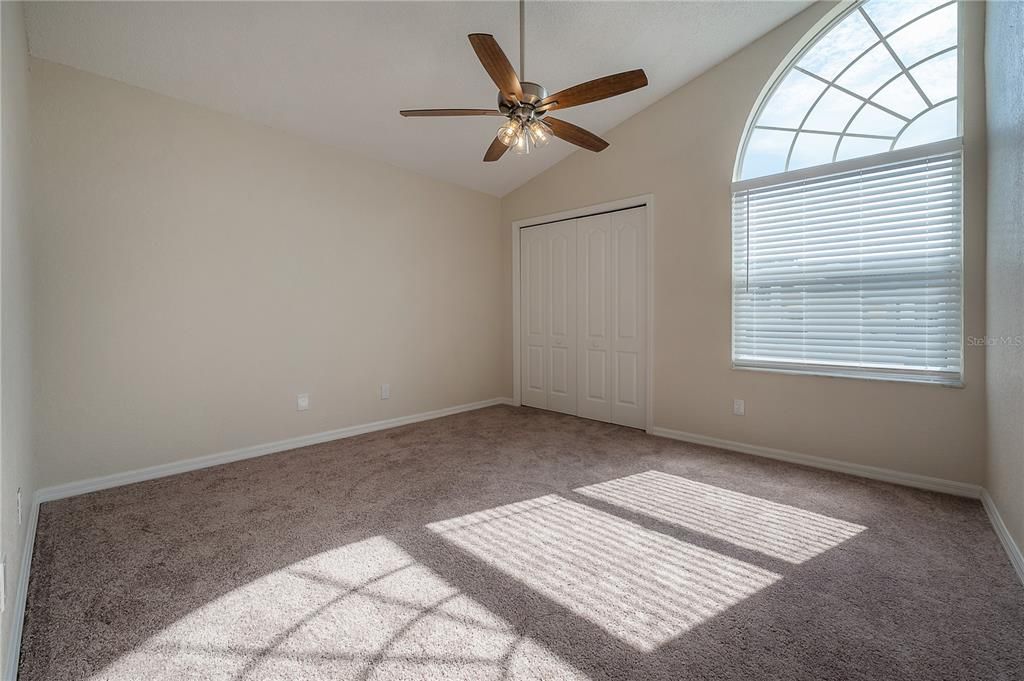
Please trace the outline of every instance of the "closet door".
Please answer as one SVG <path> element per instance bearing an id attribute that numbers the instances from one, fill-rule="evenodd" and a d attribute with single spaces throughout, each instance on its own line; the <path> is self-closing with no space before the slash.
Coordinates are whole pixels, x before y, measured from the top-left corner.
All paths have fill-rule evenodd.
<path id="1" fill-rule="evenodd" d="M 606 214 L 577 219 L 578 340 L 578 391 L 577 412 L 579 416 L 604 421 L 611 421 L 612 412 L 611 357 L 611 258 L 611 214 Z"/>
<path id="2" fill-rule="evenodd" d="M 646 211 L 644 207 L 520 229 L 521 275 L 521 387 L 522 404 L 638 428 L 646 427 L 647 337 L 647 256 Z"/>
<path id="3" fill-rule="evenodd" d="M 646 207 L 641 207 L 609 214 L 611 235 L 611 320 L 612 324 L 611 353 L 611 421 L 617 424 L 639 428 L 646 428 L 647 328 L 647 285 Z"/>
<path id="4" fill-rule="evenodd" d="M 541 228 L 535 227 L 520 230 L 521 256 L 521 401 L 523 405 L 544 408 L 548 407 L 548 386 L 546 361 L 548 332 L 547 328 L 548 320 L 545 302 L 546 294 L 546 262 L 548 258 L 548 238 Z"/>
<path id="5" fill-rule="evenodd" d="M 577 262 L 576 247 L 576 221 L 572 220 L 532 228 L 543 230 L 547 243 L 548 267 L 545 273 L 547 285 L 546 301 L 548 308 L 546 354 L 545 358 L 547 370 L 547 408 L 553 410 L 570 414 L 577 414 L 576 309 L 577 288 L 576 271 Z"/>

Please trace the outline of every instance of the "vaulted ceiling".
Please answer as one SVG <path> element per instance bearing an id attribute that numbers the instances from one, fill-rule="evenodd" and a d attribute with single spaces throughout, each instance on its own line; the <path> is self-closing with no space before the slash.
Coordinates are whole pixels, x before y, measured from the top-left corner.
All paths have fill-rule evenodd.
<path id="1" fill-rule="evenodd" d="M 401 108 L 490 107 L 496 104 L 496 90 L 478 62 L 466 38 L 472 32 L 493 33 L 517 68 L 519 63 L 517 2 L 342 2 L 336 3 L 184 2 L 29 3 L 27 13 L 30 54 L 290 132 L 447 181 L 501 197 L 577 149 L 561 140 L 524 158 L 508 154 L 498 163 L 485 164 L 480 161 L 501 120 L 493 117 L 446 119 L 401 119 Z M 640 67 L 646 70 L 651 85 L 635 93 L 561 112 L 559 116 L 601 135 L 756 39 L 810 4 L 805 0 L 790 2 L 528 2 L 526 17 L 526 79 L 543 83 L 551 92 L 603 75 Z"/>

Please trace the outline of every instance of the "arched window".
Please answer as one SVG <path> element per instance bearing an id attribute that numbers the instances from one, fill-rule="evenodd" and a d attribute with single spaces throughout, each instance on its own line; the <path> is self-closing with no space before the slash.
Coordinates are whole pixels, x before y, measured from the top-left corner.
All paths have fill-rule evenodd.
<path id="1" fill-rule="evenodd" d="M 950 383 L 962 381 L 961 103 L 959 69 L 959 3 L 946 0 L 866 0 L 849 4 L 812 37 L 766 89 L 743 136 L 733 186 L 733 362 L 736 367 Z"/>
<path id="2" fill-rule="evenodd" d="M 772 88 L 746 135 L 738 179 L 746 179 L 958 137 L 958 27 L 956 2 L 914 2 L 907 0 L 869 0 L 850 9 L 808 45 Z"/>

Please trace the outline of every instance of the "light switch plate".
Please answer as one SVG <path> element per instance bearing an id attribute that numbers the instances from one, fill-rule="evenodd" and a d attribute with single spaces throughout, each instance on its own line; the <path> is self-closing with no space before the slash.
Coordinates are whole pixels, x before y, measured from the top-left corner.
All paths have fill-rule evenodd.
<path id="1" fill-rule="evenodd" d="M 310 409 L 310 397 L 308 393 L 305 393 L 297 395 L 297 399 L 296 406 L 297 411 L 302 411 Z"/>
<path id="2" fill-rule="evenodd" d="M 745 416 L 745 404 L 744 400 L 740 399 L 734 399 L 733 410 L 733 414 L 739 416 Z"/>
<path id="3" fill-rule="evenodd" d="M 385 383 L 380 385 L 380 400 L 386 400 L 390 398 L 390 384 Z"/>

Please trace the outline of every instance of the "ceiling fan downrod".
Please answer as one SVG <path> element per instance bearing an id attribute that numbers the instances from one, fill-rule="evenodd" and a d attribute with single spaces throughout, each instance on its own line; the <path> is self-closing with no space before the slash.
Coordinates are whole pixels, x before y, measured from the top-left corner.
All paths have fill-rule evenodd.
<path id="1" fill-rule="evenodd" d="M 519 77 L 521 81 L 525 81 L 525 0 L 519 0 L 519 11 L 520 55 L 520 62 Z"/>
<path id="2" fill-rule="evenodd" d="M 544 115 L 544 111 L 534 111 L 540 102 L 548 96 L 546 89 L 537 83 L 525 81 L 525 0 L 518 0 L 519 16 L 519 77 L 522 94 L 522 98 L 515 98 L 511 101 L 499 92 L 498 102 L 499 110 L 511 119 L 518 117 L 524 123 Z"/>

